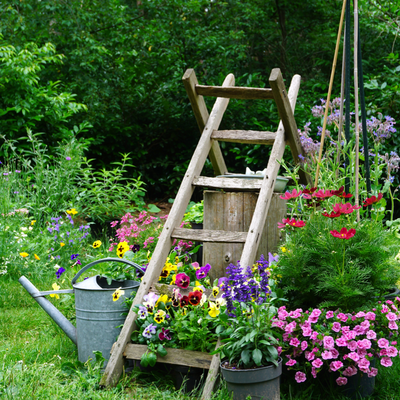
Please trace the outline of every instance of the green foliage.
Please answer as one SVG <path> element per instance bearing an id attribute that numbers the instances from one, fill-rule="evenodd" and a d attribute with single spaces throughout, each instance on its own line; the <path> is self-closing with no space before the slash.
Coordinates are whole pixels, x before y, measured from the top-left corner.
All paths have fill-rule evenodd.
<path id="1" fill-rule="evenodd" d="M 193 222 L 197 224 L 202 224 L 203 222 L 203 211 L 204 207 L 203 200 L 201 202 L 197 203 L 195 203 L 192 205 L 187 213 L 185 213 L 184 218 L 183 220 L 187 222 Z"/>
<path id="2" fill-rule="evenodd" d="M 384 294 L 395 286 L 400 276 L 400 264 L 395 260 L 398 250 L 398 242 L 394 235 L 383 227 L 381 223 L 369 220 L 363 220 L 350 226 L 356 230 L 355 236 L 347 240 L 334 237 L 330 232 L 334 230 L 340 231 L 344 223 L 342 218 L 326 218 L 319 213 L 312 216 L 303 228 L 294 228 L 287 236 L 285 246 L 280 250 L 278 267 L 275 273 L 282 275 L 281 284 L 292 308 L 300 307 L 304 309 L 311 307 L 332 307 L 340 308 L 344 311 L 356 310 L 375 296 Z"/>

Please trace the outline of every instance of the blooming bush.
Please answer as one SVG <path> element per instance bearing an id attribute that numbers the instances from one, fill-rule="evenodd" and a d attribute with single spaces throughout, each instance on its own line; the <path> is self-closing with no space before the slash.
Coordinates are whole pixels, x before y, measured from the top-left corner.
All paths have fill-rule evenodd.
<path id="1" fill-rule="evenodd" d="M 378 216 L 380 207 L 381 195 L 369 197 L 364 202 L 363 207 L 353 205 L 348 201 L 352 194 L 345 194 L 342 186 L 339 190 L 305 189 L 286 193 L 282 198 L 289 199 L 291 209 L 297 211 L 296 218 L 286 218 L 278 226 L 286 231 L 286 240 L 280 250 L 277 271 L 282 277 L 280 282 L 286 296 L 291 301 L 292 307 L 306 308 L 319 306 L 340 308 L 344 311 L 352 311 L 362 306 L 374 296 L 385 294 L 394 287 L 400 276 L 399 264 L 395 257 L 398 251 L 397 239 L 394 234 L 383 227 L 382 223 L 373 219 L 362 219 L 357 223 L 356 210 L 364 211 L 368 205 L 373 205 L 372 214 Z"/>
<path id="2" fill-rule="evenodd" d="M 377 360 L 383 367 L 390 367 L 393 363 L 392 359 L 398 355 L 400 346 L 397 320 L 400 320 L 400 298 L 396 297 L 395 301 L 387 300 L 368 307 L 364 307 L 364 311 L 346 313 L 315 308 L 308 311 L 300 309 L 289 311 L 283 306 L 279 308 L 277 316 L 273 318 L 272 325 L 282 332 L 282 346 L 280 350 L 284 356 L 286 366 L 291 370 L 296 371 L 295 380 L 300 383 L 305 381 L 312 376 L 315 380 L 321 370 L 325 369 L 330 372 L 335 372 L 339 375 L 336 380 L 337 384 L 341 386 L 347 384 L 347 378 L 354 375 L 359 371 L 372 377 L 377 375 L 378 370 L 373 364 L 373 360 Z"/>

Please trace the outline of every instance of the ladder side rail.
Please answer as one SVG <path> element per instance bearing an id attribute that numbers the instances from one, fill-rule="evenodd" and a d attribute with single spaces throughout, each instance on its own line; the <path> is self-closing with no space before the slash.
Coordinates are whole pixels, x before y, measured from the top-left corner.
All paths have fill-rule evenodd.
<path id="1" fill-rule="evenodd" d="M 144 297 L 149 291 L 152 284 L 157 281 L 165 262 L 172 244 L 172 240 L 171 235 L 174 228 L 180 224 L 194 188 L 192 184 L 194 177 L 200 174 L 208 154 L 212 146 L 211 133 L 218 128 L 230 99 L 218 98 L 215 103 L 191 160 L 182 182 L 168 218 L 166 222 L 145 274 L 140 285 L 132 305 L 141 304 Z M 129 312 L 103 375 L 100 385 L 105 386 L 115 386 L 121 375 L 123 367 L 123 355 L 126 345 L 130 340 L 131 334 L 135 328 L 135 323 L 137 315 L 131 308 Z M 223 85 L 226 86 L 234 85 L 235 79 L 232 73 L 225 78 Z"/>
<path id="2" fill-rule="evenodd" d="M 275 143 L 272 149 L 265 177 L 262 184 L 256 206 L 250 226 L 247 238 L 243 250 L 240 262 L 244 268 L 254 263 L 259 243 L 260 236 L 265 224 L 266 218 L 268 211 L 280 165 L 278 161 L 282 159 L 285 149 L 285 129 L 282 121 L 280 121 L 278 129 Z M 289 91 L 289 100 L 292 110 L 294 110 L 300 85 L 300 75 L 295 75 L 292 79 Z"/>
<path id="3" fill-rule="evenodd" d="M 274 96 L 278 111 L 286 133 L 286 138 L 289 144 L 294 161 L 297 165 L 300 161 L 299 156 L 304 156 L 303 151 L 299 136 L 296 122 L 294 116 L 294 108 L 291 107 L 291 104 L 287 94 L 281 72 L 279 68 L 275 68 L 271 72 L 269 80 Z M 299 171 L 300 181 L 306 185 L 308 184 L 312 186 L 312 181 L 310 175 L 305 173 L 301 168 Z M 298 74 L 292 77 L 300 81 L 301 78 Z"/>
<path id="4" fill-rule="evenodd" d="M 191 104 L 200 132 L 203 132 L 209 116 L 209 114 L 203 97 L 197 93 L 195 88 L 198 83 L 194 69 L 187 69 L 182 79 L 185 88 Z M 218 141 L 213 141 L 209 156 L 215 175 L 224 175 L 228 171 Z"/>

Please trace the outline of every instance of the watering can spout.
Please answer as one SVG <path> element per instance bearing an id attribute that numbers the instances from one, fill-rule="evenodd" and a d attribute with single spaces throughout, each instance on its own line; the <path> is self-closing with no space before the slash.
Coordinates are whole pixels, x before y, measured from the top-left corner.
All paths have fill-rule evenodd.
<path id="1" fill-rule="evenodd" d="M 57 324 L 65 333 L 71 340 L 77 346 L 77 333 L 76 329 L 68 319 L 48 300 L 44 296 L 51 293 L 73 293 L 73 290 L 61 290 L 56 292 L 52 291 L 48 292 L 40 292 L 25 276 L 21 276 L 19 280 L 20 283 L 34 299 L 48 314 Z"/>

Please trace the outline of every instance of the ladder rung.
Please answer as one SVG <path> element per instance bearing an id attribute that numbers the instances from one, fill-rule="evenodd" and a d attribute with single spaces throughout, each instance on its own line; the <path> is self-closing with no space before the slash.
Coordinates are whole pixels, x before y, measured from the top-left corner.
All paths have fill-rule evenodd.
<path id="1" fill-rule="evenodd" d="M 244 243 L 246 240 L 247 232 L 234 232 L 218 230 L 204 230 L 179 228 L 175 228 L 171 236 L 173 238 L 183 239 L 187 240 L 203 242 L 230 243 Z"/>
<path id="2" fill-rule="evenodd" d="M 269 145 L 273 145 L 276 137 L 276 132 L 261 131 L 257 131 L 231 130 L 214 130 L 211 136 L 211 139 L 228 142 L 244 143 L 259 144 Z"/>
<path id="3" fill-rule="evenodd" d="M 263 179 L 256 179 L 234 178 L 212 177 L 196 176 L 193 181 L 193 185 L 196 186 L 229 190 L 235 189 L 243 191 L 246 190 L 250 190 L 255 191 L 260 189 L 262 184 Z"/>
<path id="4" fill-rule="evenodd" d="M 238 99 L 250 99 L 257 100 L 270 99 L 274 99 L 273 93 L 271 88 L 263 88 L 241 87 L 236 87 L 234 86 L 230 87 L 212 86 L 198 85 L 198 83 L 195 87 L 197 95 L 217 97 L 231 98 Z"/>

